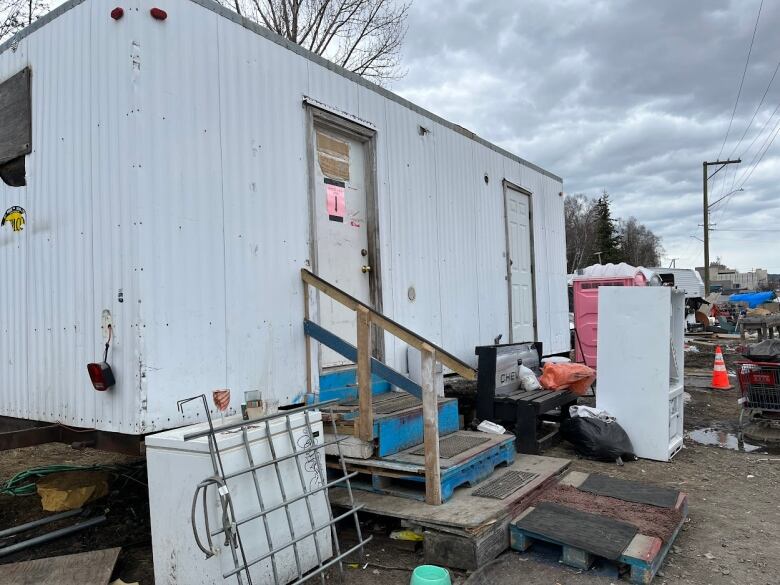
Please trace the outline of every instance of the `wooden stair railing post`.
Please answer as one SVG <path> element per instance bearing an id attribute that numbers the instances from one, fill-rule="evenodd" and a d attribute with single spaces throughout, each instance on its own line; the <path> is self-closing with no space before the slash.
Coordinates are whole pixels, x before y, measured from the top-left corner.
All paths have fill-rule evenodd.
<path id="1" fill-rule="evenodd" d="M 427 344 L 423 344 L 421 348 L 421 377 L 422 399 L 424 430 L 425 476 L 426 503 L 432 505 L 438 505 L 442 504 L 441 491 L 441 479 L 438 422 L 438 401 L 434 381 L 434 365 L 436 357 L 435 350 Z"/>
<path id="2" fill-rule="evenodd" d="M 373 417 L 371 375 L 371 315 L 369 309 L 359 304 L 357 310 L 357 375 L 359 406 L 358 433 L 361 440 L 368 442 L 373 441 Z"/>
<path id="3" fill-rule="evenodd" d="M 312 346 L 309 335 L 304 335 L 305 345 L 305 360 L 307 393 L 312 400 L 313 398 L 313 383 L 312 360 L 311 348 Z M 304 280 L 303 285 L 304 292 L 303 296 L 304 306 L 304 316 L 305 320 L 310 320 L 310 310 L 309 306 L 310 300 L 308 283 Z"/>

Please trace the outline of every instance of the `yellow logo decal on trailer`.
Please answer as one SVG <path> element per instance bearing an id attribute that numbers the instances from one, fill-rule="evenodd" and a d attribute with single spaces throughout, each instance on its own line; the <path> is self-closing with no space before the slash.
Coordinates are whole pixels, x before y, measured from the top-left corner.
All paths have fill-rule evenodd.
<path id="1" fill-rule="evenodd" d="M 0 223 L 0 227 L 4 226 L 7 222 L 10 224 L 12 231 L 17 232 L 22 231 L 26 222 L 25 218 L 26 214 L 25 210 L 19 206 L 11 206 L 5 213 Z"/>

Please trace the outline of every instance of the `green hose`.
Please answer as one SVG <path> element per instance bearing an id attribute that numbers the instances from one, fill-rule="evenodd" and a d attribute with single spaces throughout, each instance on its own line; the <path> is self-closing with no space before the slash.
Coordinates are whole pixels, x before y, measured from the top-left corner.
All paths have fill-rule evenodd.
<path id="1" fill-rule="evenodd" d="M 31 468 L 16 474 L 0 486 L 0 494 L 4 495 L 19 496 L 34 495 L 37 491 L 36 481 L 50 474 L 71 471 L 105 471 L 131 478 L 139 471 L 139 465 L 135 465 L 94 465 L 90 466 L 68 465 L 53 465 Z"/>

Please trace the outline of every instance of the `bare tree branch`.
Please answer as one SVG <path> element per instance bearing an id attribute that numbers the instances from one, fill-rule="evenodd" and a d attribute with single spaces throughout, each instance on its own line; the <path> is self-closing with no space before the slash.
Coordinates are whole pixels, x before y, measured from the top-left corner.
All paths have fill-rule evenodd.
<path id="1" fill-rule="evenodd" d="M 400 52 L 407 29 L 407 22 L 410 0 L 220 0 L 227 6 L 292 41 L 354 72 L 378 82 L 402 77 L 399 67 Z"/>
<path id="2" fill-rule="evenodd" d="M 48 11 L 48 4 L 39 0 L 0 0 L 0 42 L 12 36 L 44 14 Z"/>

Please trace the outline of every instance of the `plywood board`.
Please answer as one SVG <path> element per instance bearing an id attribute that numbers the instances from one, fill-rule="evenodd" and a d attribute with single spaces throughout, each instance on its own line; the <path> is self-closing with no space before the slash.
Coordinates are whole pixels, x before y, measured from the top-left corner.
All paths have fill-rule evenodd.
<path id="1" fill-rule="evenodd" d="M 0 124 L 0 164 L 31 152 L 32 129 L 31 118 L 31 100 L 30 87 L 31 73 L 28 67 L 0 83 L 0 110 L 3 114 Z"/>
<path id="2" fill-rule="evenodd" d="M 522 506 L 529 495 L 561 473 L 570 465 L 570 460 L 565 459 L 531 455 L 519 455 L 511 466 L 494 472 L 489 479 L 494 479 L 504 473 L 511 471 L 531 472 L 538 474 L 537 478 L 504 500 L 497 500 L 475 497 L 471 494 L 481 486 L 459 488 L 448 501 L 439 506 L 429 506 L 422 502 L 401 497 L 384 495 L 353 489 L 354 504 L 363 504 L 365 512 L 409 520 L 427 526 L 443 529 L 450 527 L 458 531 L 465 531 L 473 533 L 502 519 L 508 514 L 515 516 L 519 513 L 518 506 Z M 329 492 L 331 503 L 337 506 L 349 506 L 349 495 L 344 488 L 331 488 Z"/>
<path id="3" fill-rule="evenodd" d="M 45 558 L 5 565 L 2 568 L 2 584 L 7 585 L 61 585 L 65 584 L 84 585 L 107 585 L 110 579 L 120 551 L 119 547 L 76 554 Z"/>

